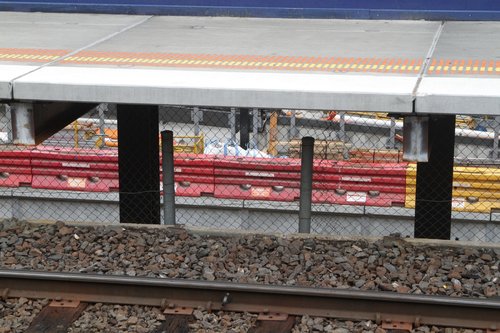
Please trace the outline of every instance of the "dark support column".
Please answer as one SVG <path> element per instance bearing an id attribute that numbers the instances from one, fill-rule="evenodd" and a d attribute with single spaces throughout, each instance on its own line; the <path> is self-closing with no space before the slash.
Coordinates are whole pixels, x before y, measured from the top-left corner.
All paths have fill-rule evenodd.
<path id="1" fill-rule="evenodd" d="M 454 151 L 455 129 L 455 115 L 447 115 L 445 116 L 431 116 L 429 120 L 429 127 L 428 136 L 430 154 L 428 162 L 421 162 L 417 163 L 416 203 L 415 213 L 415 238 L 450 239 L 451 229 L 452 194 L 453 172 Z"/>
<path id="2" fill-rule="evenodd" d="M 315 139 L 312 137 L 302 137 L 301 154 L 301 170 L 300 191 L 299 214 L 299 233 L 310 233 L 311 225 L 311 217 L 312 195 L 313 171 L 314 145 Z"/>
<path id="3" fill-rule="evenodd" d="M 157 106 L 139 105 L 117 105 L 119 154 L 120 210 L 120 223 L 160 224 L 160 202 L 159 153 L 158 126 L 159 122 Z"/>
<path id="4" fill-rule="evenodd" d="M 240 147 L 246 149 L 248 148 L 249 140 L 249 120 L 250 122 L 249 113 L 249 109 L 247 108 L 243 108 L 241 109 L 240 110 Z"/>
<path id="5" fill-rule="evenodd" d="M 163 214 L 164 212 L 163 220 L 163 224 L 168 225 L 176 225 L 175 208 L 175 179 L 174 168 L 173 131 L 161 131 L 162 147 L 162 165 L 163 199 L 164 205 Z"/>

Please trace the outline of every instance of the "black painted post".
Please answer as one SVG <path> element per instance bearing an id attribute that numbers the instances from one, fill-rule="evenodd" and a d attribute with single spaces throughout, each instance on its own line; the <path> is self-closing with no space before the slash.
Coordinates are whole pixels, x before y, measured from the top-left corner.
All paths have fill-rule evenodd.
<path id="1" fill-rule="evenodd" d="M 455 134 L 455 115 L 444 115 L 442 116 L 431 116 L 429 120 L 428 140 L 429 144 L 429 161 L 417 163 L 416 203 L 415 212 L 415 230 L 414 234 L 415 238 L 445 239 L 450 239 L 451 233 L 451 222 L 453 179 L 454 148 Z"/>
<path id="2" fill-rule="evenodd" d="M 175 183 L 174 164 L 173 141 L 173 131 L 161 131 L 162 145 L 162 154 L 163 198 L 164 205 L 163 214 L 164 212 L 163 220 L 163 224 L 168 225 L 176 225 L 175 206 Z"/>
<path id="3" fill-rule="evenodd" d="M 120 223 L 160 224 L 160 208 L 159 147 L 159 119 L 157 106 L 141 105 L 117 105 L 119 154 L 120 210 Z"/>
<path id="4" fill-rule="evenodd" d="M 250 135 L 249 134 L 249 123 L 250 119 L 249 114 L 249 109 L 247 108 L 244 108 L 240 109 L 240 147 L 244 149 L 248 149 Z"/>
<path id="5" fill-rule="evenodd" d="M 302 137 L 301 154 L 301 173 L 300 190 L 299 213 L 299 233 L 310 233 L 311 225 L 311 209 L 312 203 L 313 169 L 314 147 L 315 138 L 311 137 Z"/>

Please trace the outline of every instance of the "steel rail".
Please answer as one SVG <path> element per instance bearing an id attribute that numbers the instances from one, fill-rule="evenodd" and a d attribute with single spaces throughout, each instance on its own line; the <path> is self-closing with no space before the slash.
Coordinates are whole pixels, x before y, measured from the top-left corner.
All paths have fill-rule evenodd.
<path id="1" fill-rule="evenodd" d="M 397 293 L 336 289 L 293 287 L 274 285 L 240 284 L 215 281 L 168 279 L 70 273 L 0 270 L 0 292 L 3 297 L 16 297 L 78 300 L 84 302 L 96 302 L 122 304 L 132 304 L 164 307 L 201 307 L 205 309 L 244 312 L 278 312 L 293 315 L 305 315 L 329 317 L 353 320 L 368 320 L 393 322 L 398 321 L 420 324 L 457 327 L 466 327 L 486 329 L 500 329 L 500 299 L 486 299 L 423 295 L 401 294 Z"/>

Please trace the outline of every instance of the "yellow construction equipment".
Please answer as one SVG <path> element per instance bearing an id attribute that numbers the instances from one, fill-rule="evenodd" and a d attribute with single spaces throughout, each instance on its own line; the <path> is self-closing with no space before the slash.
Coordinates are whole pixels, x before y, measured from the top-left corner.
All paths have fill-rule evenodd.
<path id="1" fill-rule="evenodd" d="M 185 153 L 204 154 L 204 135 L 200 134 L 199 136 L 174 136 L 174 152 L 179 153 Z M 105 146 L 110 147 L 118 147 L 118 130 L 106 128 L 104 131 L 104 140 Z M 96 147 L 101 147 L 102 135 L 96 140 Z M 95 133 L 100 134 L 99 129 Z M 161 137 L 159 137 L 159 141 L 161 145 Z"/>
<path id="2" fill-rule="evenodd" d="M 453 192 L 452 207 L 455 211 L 478 212 L 488 213 L 493 209 L 500 209 L 500 169 L 496 167 L 462 166 L 455 166 L 453 176 Z M 410 164 L 407 169 L 406 184 L 406 192 L 405 207 L 410 208 L 415 208 L 416 178 L 416 164 Z"/>

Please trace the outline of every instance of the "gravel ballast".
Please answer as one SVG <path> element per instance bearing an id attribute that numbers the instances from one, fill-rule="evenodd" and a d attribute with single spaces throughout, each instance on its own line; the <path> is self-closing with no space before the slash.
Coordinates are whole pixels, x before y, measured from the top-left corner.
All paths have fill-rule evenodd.
<path id="1" fill-rule="evenodd" d="M 417 243 L 394 237 L 387 237 L 375 240 L 337 240 L 323 238 L 249 234 L 211 235 L 174 228 L 161 227 L 145 228 L 129 225 L 101 226 L 28 223 L 8 220 L 0 223 L 0 268 L 19 269 L 169 278 L 215 280 L 248 283 L 374 290 L 403 293 L 448 295 L 458 297 L 494 297 L 500 295 L 500 248 L 490 247 L 462 246 Z M 158 308 L 101 304 L 91 304 L 74 324 L 69 332 L 153 332 L 165 317 Z M 240 314 L 195 310 L 194 320 L 190 325 L 191 332 L 247 332 L 255 323 L 256 315 Z M 293 332 L 332 332 L 337 333 L 358 332 L 385 333 L 373 322 L 353 322 L 304 316 L 298 318 Z M 24 300 L 22 305 L 16 300 L 11 307 L 8 302 L 0 303 L 0 309 L 5 319 L 20 313 L 31 319 L 18 319 L 15 327 L 0 318 L 0 332 L 22 332 L 24 327 L 44 305 L 43 301 Z M 445 329 L 423 326 L 413 332 L 478 333 L 482 330 Z"/>

